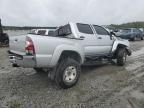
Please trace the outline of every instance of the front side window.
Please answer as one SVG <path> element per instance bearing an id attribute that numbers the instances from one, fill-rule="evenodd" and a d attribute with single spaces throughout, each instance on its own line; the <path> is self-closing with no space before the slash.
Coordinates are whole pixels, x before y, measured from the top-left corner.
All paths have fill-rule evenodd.
<path id="1" fill-rule="evenodd" d="M 107 31 L 102 27 L 95 25 L 94 24 L 94 28 L 97 33 L 97 34 L 102 35 L 109 35 L 108 31 Z"/>
<path id="2" fill-rule="evenodd" d="M 93 32 L 90 26 L 91 25 L 85 24 L 83 24 L 77 23 L 77 25 L 79 32 L 89 34 L 93 34 Z"/>

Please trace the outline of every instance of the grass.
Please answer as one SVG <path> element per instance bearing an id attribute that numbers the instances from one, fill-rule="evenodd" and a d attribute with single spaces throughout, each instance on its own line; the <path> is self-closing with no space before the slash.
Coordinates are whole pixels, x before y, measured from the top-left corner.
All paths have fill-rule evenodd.
<path id="1" fill-rule="evenodd" d="M 11 103 L 10 108 L 21 108 L 21 104 L 16 101 L 15 101 Z"/>

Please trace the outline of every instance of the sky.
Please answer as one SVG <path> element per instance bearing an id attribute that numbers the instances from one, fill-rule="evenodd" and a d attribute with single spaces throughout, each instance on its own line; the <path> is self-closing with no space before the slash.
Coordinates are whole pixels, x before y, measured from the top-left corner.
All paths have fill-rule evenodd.
<path id="1" fill-rule="evenodd" d="M 99 25 L 120 24 L 128 22 L 139 21 L 144 21 L 144 0 L 0 0 L 0 17 L 2 20 L 2 24 L 4 25 L 19 26 L 58 26 L 66 24 L 69 22 L 77 22 L 95 24 Z"/>

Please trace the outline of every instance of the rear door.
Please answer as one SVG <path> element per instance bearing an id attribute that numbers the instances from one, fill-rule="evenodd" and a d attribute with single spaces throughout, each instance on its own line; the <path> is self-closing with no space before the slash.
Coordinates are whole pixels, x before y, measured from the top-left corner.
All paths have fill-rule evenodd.
<path id="1" fill-rule="evenodd" d="M 96 54 L 97 52 L 98 54 L 96 44 L 96 38 L 94 33 L 93 30 L 90 25 L 86 24 L 76 23 L 78 24 L 76 24 L 78 29 L 78 33 L 77 33 L 81 39 L 82 38 L 84 39 L 78 42 L 84 47 L 86 57 L 87 56 L 92 56 Z"/>

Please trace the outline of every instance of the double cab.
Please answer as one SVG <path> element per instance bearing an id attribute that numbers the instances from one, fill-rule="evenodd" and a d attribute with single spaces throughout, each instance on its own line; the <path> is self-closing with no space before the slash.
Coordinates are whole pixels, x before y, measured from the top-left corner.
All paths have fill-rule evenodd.
<path id="1" fill-rule="evenodd" d="M 127 55 L 131 56 L 131 52 L 129 48 L 129 41 L 127 40 L 120 39 L 115 37 L 104 28 L 98 25 L 92 24 L 75 23 L 71 22 L 67 24 L 62 26 L 61 26 L 55 31 L 54 36 L 47 36 L 45 37 L 40 35 L 36 36 L 33 34 L 29 34 L 25 36 L 19 37 L 21 36 L 11 37 L 10 40 L 9 52 L 9 56 L 11 63 L 15 66 L 20 66 L 26 68 L 32 68 L 38 72 L 43 72 L 44 68 L 49 70 L 48 75 L 49 78 L 54 81 L 61 87 L 66 89 L 71 87 L 75 85 L 78 81 L 80 76 L 81 70 L 81 65 L 99 63 L 104 60 L 109 61 L 116 59 L 117 63 L 120 67 L 124 65 L 126 61 Z"/>

